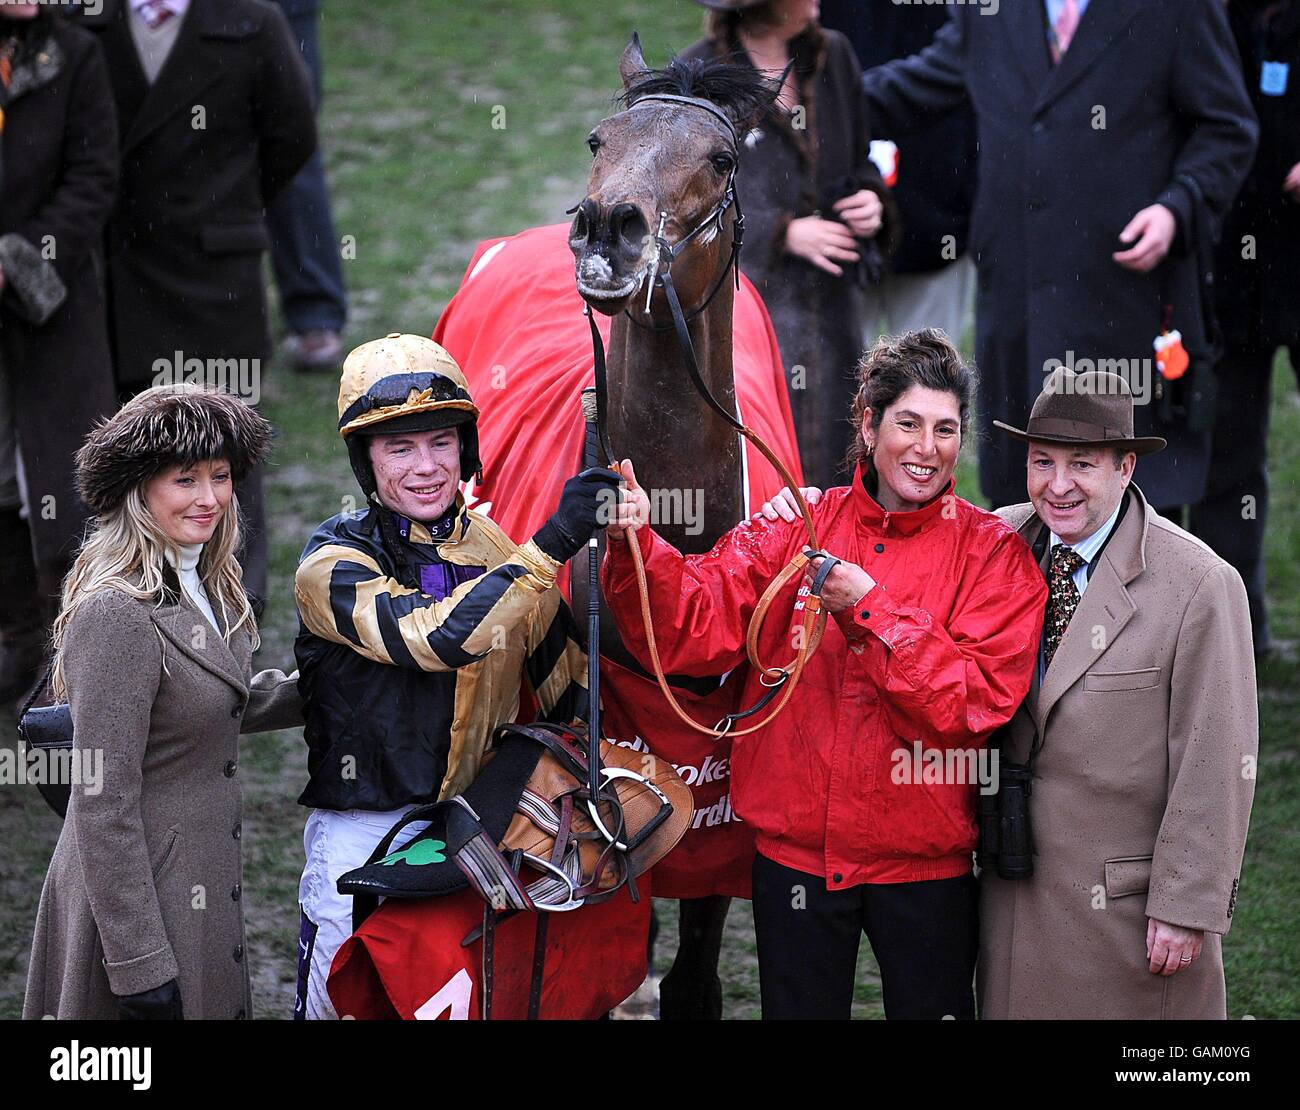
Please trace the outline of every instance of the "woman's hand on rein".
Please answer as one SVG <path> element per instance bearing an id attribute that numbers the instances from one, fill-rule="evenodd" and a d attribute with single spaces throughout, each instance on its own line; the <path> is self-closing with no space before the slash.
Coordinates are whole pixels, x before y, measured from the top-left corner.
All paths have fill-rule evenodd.
<path id="1" fill-rule="evenodd" d="M 763 504 L 759 511 L 755 512 L 750 519 L 756 520 L 762 518 L 772 521 L 780 519 L 790 523 L 803 519 L 790 487 L 785 487 L 775 496 Z M 817 487 L 800 487 L 800 491 L 805 501 L 811 506 L 819 502 L 822 496 L 822 490 Z"/>
<path id="2" fill-rule="evenodd" d="M 641 527 L 649 523 L 651 506 L 649 498 L 637 481 L 631 460 L 624 459 L 618 468 L 624 479 L 625 485 L 621 492 L 614 518 L 607 527 L 606 534 L 609 539 L 621 539 L 626 537 L 627 528 Z"/>
<path id="3" fill-rule="evenodd" d="M 821 592 L 822 607 L 832 615 L 852 606 L 876 585 L 874 578 L 860 566 L 842 560 L 832 568 L 826 579 Z M 805 580 L 810 586 L 824 559 L 820 556 L 810 560 L 805 571 Z"/>

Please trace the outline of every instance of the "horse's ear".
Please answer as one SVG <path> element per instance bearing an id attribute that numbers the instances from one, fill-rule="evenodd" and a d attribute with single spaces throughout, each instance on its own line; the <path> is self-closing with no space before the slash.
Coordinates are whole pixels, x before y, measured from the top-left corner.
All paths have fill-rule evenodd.
<path id="1" fill-rule="evenodd" d="M 620 59 L 619 70 L 625 91 L 629 88 L 635 79 L 648 70 L 642 52 L 641 46 L 637 32 L 633 31 L 631 38 Z"/>

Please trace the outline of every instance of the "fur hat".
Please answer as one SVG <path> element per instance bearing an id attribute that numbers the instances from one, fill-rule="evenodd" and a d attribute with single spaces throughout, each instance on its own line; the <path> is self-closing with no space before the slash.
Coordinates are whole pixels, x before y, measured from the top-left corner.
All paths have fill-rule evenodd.
<path id="1" fill-rule="evenodd" d="M 78 489 L 87 507 L 97 516 L 109 514 L 122 504 L 130 490 L 172 464 L 187 466 L 221 456 L 228 459 L 235 482 L 241 480 L 268 455 L 273 428 L 259 413 L 238 398 L 188 382 L 149 388 L 126 403 L 115 415 L 95 426 L 75 456 Z"/>

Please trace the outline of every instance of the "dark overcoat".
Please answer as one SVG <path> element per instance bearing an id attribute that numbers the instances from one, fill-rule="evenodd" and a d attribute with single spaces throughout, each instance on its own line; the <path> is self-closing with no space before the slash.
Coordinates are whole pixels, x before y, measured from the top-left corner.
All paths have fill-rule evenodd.
<path id="1" fill-rule="evenodd" d="M 275 670 L 251 673 L 251 637 L 241 628 L 226 642 L 170 577 L 172 594 L 161 605 L 103 587 L 72 616 L 63 649 L 76 750 L 103 754 L 99 782 L 74 786 L 66 819 L 41 892 L 28 973 L 24 1018 L 116 1019 L 116 996 L 140 993 L 177 979 L 185 1018 L 245 1018 L 252 1014 L 243 916 L 240 734 L 302 724 L 297 678 Z"/>
<path id="2" fill-rule="evenodd" d="M 121 134 L 122 186 L 108 231 L 112 339 L 119 386 L 135 389 L 154 382 L 156 360 L 215 359 L 267 359 L 271 348 L 261 255 L 270 245 L 263 214 L 267 203 L 290 182 L 316 146 L 316 135 L 309 78 L 282 12 L 261 0 L 192 0 L 174 46 L 154 84 L 149 86 L 133 43 L 124 0 L 105 0 L 102 12 L 82 22 L 100 35 L 109 67 Z"/>
<path id="3" fill-rule="evenodd" d="M 1235 0 L 1229 7 L 1230 20 L 1243 62 L 1247 88 L 1260 123 L 1260 140 L 1255 162 L 1226 222 L 1220 251 L 1217 287 L 1219 314 L 1226 339 L 1238 348 L 1300 346 L 1300 204 L 1282 191 L 1282 184 L 1293 167 L 1300 163 L 1300 0 L 1288 0 L 1280 5 L 1259 0 Z M 1283 91 L 1263 92 L 1261 87 L 1265 62 L 1288 67 Z M 1262 26 L 1258 17 L 1267 9 L 1272 17 Z"/>
<path id="4" fill-rule="evenodd" d="M 1143 462 L 1143 486 L 1156 506 L 1196 502 L 1204 488 L 1209 452 L 1211 366 L 1205 361 L 1168 396 L 1177 403 L 1170 412 L 1155 398 L 1153 341 L 1163 326 L 1165 305 L 1194 358 L 1209 351 L 1197 260 L 1197 237 L 1214 237 L 1250 165 L 1258 132 L 1221 0 L 1092 0 L 1061 63 L 1052 65 L 1042 0 L 1017 0 L 994 9 L 980 5 L 954 6 L 949 22 L 924 52 L 868 71 L 864 80 L 874 128 L 887 139 L 970 101 L 976 114 L 980 147 L 979 178 L 970 239 L 978 270 L 976 356 L 983 380 L 977 407 L 983 429 L 996 417 L 1022 427 L 1049 371 L 1062 362 L 1086 369 L 1081 360 L 1127 360 L 1094 367 L 1125 373 L 1138 388 L 1137 434 L 1168 437 L 1170 449 Z M 1157 202 L 1171 209 L 1179 230 L 1165 262 L 1146 275 L 1129 271 L 1113 261 L 1120 233 L 1138 211 Z M 1024 451 L 1007 438 L 984 435 L 979 445 L 982 492 L 997 505 L 1024 499 Z"/>
<path id="5" fill-rule="evenodd" d="M 52 17 L 25 61 L 15 65 L 0 154 L 0 238 L 16 234 L 40 252 L 67 292 L 64 301 L 42 324 L 33 323 L 22 309 L 13 287 L 19 275 L 8 273 L 5 293 L 0 298 L 0 358 L 12 388 L 17 436 L 24 464 L 36 561 L 56 570 L 74 554 L 85 522 L 85 511 L 74 489 L 72 456 L 96 420 L 113 412 L 113 377 L 106 329 L 101 238 L 113 201 L 117 175 L 117 140 L 107 73 L 95 37 Z"/>
<path id="6" fill-rule="evenodd" d="M 850 192 L 866 187 L 886 200 L 886 224 L 876 241 L 885 245 L 897 231 L 893 202 L 869 156 L 869 130 L 860 83 L 861 70 L 848 40 L 836 31 L 817 30 L 799 74 L 799 117 L 770 115 L 742 142 L 737 185 L 746 222 L 740 267 L 758 289 L 771 316 L 781 350 L 804 473 L 809 482 L 824 488 L 844 483 L 837 478 L 851 435 L 849 417 L 862 341 L 861 306 L 849 271 L 837 278 L 784 251 L 785 232 L 792 219 L 830 212 L 830 204 Z M 751 64 L 735 43 L 705 38 L 680 53 L 685 59 L 733 55 L 742 66 Z M 797 66 L 803 61 L 804 51 L 792 46 Z"/>

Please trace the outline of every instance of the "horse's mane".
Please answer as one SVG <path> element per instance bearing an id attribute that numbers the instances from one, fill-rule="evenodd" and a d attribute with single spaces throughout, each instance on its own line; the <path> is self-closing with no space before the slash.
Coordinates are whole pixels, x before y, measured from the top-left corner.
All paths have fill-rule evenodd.
<path id="1" fill-rule="evenodd" d="M 715 104 L 740 125 L 760 119 L 772 108 L 778 86 L 749 65 L 738 64 L 736 59 L 724 58 L 684 59 L 674 56 L 663 69 L 646 69 L 615 99 L 629 108 L 646 95 L 669 94 L 699 98 Z"/>

